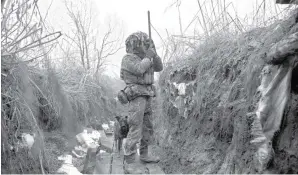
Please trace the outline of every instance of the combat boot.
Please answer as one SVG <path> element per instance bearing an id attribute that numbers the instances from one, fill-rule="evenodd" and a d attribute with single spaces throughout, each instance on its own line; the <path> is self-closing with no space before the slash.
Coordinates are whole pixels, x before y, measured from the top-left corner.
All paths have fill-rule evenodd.
<path id="1" fill-rule="evenodd" d="M 127 174 L 146 174 L 146 167 L 145 169 L 144 165 L 140 164 L 141 163 L 136 162 L 136 157 L 135 159 L 136 155 L 135 157 L 136 154 L 135 153 L 131 155 L 124 155 L 124 173 Z"/>
<path id="2" fill-rule="evenodd" d="M 159 157 L 158 157 L 151 155 L 148 154 L 148 146 L 146 146 L 140 149 L 140 160 L 145 163 L 158 163 L 160 161 Z"/>

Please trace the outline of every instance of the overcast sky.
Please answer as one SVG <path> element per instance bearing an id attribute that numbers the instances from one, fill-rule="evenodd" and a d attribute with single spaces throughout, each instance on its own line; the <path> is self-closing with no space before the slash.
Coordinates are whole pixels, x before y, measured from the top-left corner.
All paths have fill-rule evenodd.
<path id="1" fill-rule="evenodd" d="M 93 3 L 93 10 L 96 12 L 94 20 L 98 22 L 101 26 L 105 24 L 105 20 L 110 19 L 120 26 L 124 33 L 124 39 L 130 34 L 137 31 L 141 31 L 148 32 L 147 11 L 150 10 L 151 14 L 151 23 L 164 38 L 166 35 L 166 28 L 170 34 L 180 34 L 179 17 L 177 8 L 175 5 L 169 8 L 176 0 L 94 0 Z M 65 7 L 62 0 L 40 0 L 39 2 L 42 13 L 45 14 L 48 8 L 47 22 L 57 30 L 63 30 L 67 29 L 69 17 L 67 17 Z M 181 0 L 180 11 L 183 31 L 199 10 L 199 8 L 197 0 Z M 256 4 L 260 5 L 263 0 L 226 0 L 226 4 L 232 2 L 239 18 L 245 18 L 246 15 L 250 15 L 257 9 Z M 113 74 L 119 77 L 120 65 L 122 57 L 125 53 L 125 49 L 121 49 L 118 53 L 109 58 L 109 65 L 107 68 L 108 74 Z M 273 5 L 275 0 L 266 0 L 267 4 L 266 5 L 268 16 L 276 9 Z M 152 36 L 157 46 L 161 45 L 161 41 L 155 31 L 152 28 Z M 193 29 L 198 27 L 198 23 L 193 23 L 184 34 L 189 35 L 193 34 Z M 207 0 L 207 2 L 211 2 L 211 0 Z M 229 12 L 233 15 L 234 12 Z M 214 0 L 215 3 L 218 0 Z"/>

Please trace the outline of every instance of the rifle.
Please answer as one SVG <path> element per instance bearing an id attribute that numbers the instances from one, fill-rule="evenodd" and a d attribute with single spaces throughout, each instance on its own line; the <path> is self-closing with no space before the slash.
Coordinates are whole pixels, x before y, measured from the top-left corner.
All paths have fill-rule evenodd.
<path id="1" fill-rule="evenodd" d="M 149 39 L 152 40 L 151 35 L 151 24 L 150 17 L 150 13 L 149 9 L 147 13 L 148 15 L 148 29 Z M 153 72 L 154 75 L 154 71 L 152 65 L 149 69 L 149 72 Z M 150 40 L 150 44 L 149 48 L 152 48 L 152 43 Z M 151 61 L 153 61 L 153 58 L 150 58 Z"/>
<path id="2" fill-rule="evenodd" d="M 148 11 L 148 24 L 149 36 L 150 40 L 151 38 L 151 28 L 150 15 L 150 11 Z"/>

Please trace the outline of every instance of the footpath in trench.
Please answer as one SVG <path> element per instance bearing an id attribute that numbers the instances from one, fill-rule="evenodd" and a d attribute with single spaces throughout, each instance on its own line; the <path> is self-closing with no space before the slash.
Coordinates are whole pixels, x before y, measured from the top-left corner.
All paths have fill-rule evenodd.
<path id="1" fill-rule="evenodd" d="M 115 146 L 114 148 L 113 136 L 106 136 L 104 133 L 102 139 L 101 137 L 102 144 L 103 146 L 112 150 L 112 153 L 104 152 L 106 153 L 101 153 L 97 156 L 96 165 L 94 169 L 94 174 L 124 174 L 123 163 L 123 153 L 121 152 L 117 152 Z M 165 174 L 161 168 L 155 163 L 148 163 L 143 165 L 147 166 L 146 167 L 149 174 Z M 139 157 L 137 157 L 138 162 L 139 161 Z"/>
<path id="2" fill-rule="evenodd" d="M 85 150 L 86 154 L 79 159 L 83 159 L 81 166 L 75 168 L 72 163 L 78 159 L 78 154 L 68 155 L 64 156 L 64 163 L 57 173 L 76 174 L 124 174 L 123 160 L 124 156 L 122 150 L 119 154 L 114 146 L 114 142 L 113 135 L 106 135 L 103 130 L 99 130 L 99 143 L 100 141 L 99 147 L 93 147 L 88 144 L 84 145 L 89 145 L 87 150 Z M 147 174 L 165 174 L 158 164 L 154 163 L 148 163 L 142 165 L 146 166 Z M 80 140 L 85 143 L 88 142 L 84 139 Z M 140 157 L 137 157 L 138 162 Z"/>

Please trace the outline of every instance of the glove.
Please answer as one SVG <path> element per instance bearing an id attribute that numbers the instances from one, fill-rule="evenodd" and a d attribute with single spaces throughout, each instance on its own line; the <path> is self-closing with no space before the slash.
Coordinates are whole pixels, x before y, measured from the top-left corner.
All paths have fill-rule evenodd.
<path id="1" fill-rule="evenodd" d="M 153 48 L 155 51 L 155 45 L 153 40 L 151 39 L 149 39 L 150 48 Z"/>
<path id="2" fill-rule="evenodd" d="M 118 100 L 122 103 L 120 104 L 127 104 L 129 101 L 127 95 L 124 91 L 125 90 L 123 90 L 119 91 L 119 93 L 117 95 Z"/>
<path id="3" fill-rule="evenodd" d="M 153 48 L 149 48 L 146 53 L 146 57 L 149 58 L 153 58 L 157 55 L 155 50 Z"/>

